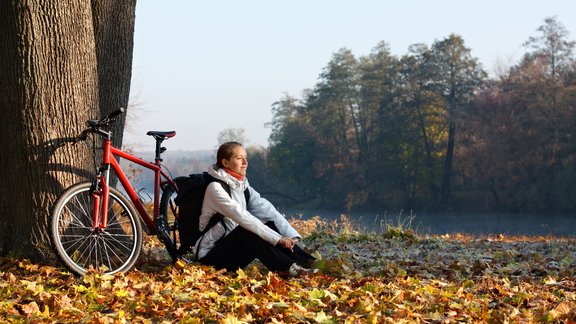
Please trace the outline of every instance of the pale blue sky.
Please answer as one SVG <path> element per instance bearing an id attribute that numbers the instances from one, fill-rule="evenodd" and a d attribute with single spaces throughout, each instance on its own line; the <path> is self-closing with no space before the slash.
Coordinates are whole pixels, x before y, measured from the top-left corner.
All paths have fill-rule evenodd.
<path id="1" fill-rule="evenodd" d="M 136 106 L 129 115 L 126 136 L 126 144 L 142 150 L 153 150 L 152 141 L 144 134 L 149 130 L 175 130 L 178 136 L 165 143 L 169 150 L 215 149 L 219 131 L 228 128 L 243 128 L 250 144 L 266 146 L 270 130 L 263 125 L 272 119 L 271 105 L 286 94 L 300 98 L 302 90 L 313 87 L 334 53 L 345 46 L 358 57 L 368 55 L 380 41 L 387 42 L 393 54 L 399 56 L 406 53 L 409 45 L 417 43 L 431 44 L 454 33 L 463 37 L 466 45 L 489 73 L 494 73 L 498 65 L 509 66 L 518 62 L 526 50 L 522 45 L 529 37 L 538 35 L 536 31 L 546 17 L 556 16 L 570 33 L 570 39 L 576 39 L 576 0 L 486 0 L 482 1 L 446 0 L 372 0 L 343 1 L 339 0 L 242 1 L 138 0 L 136 10 L 132 88 L 132 101 Z"/>

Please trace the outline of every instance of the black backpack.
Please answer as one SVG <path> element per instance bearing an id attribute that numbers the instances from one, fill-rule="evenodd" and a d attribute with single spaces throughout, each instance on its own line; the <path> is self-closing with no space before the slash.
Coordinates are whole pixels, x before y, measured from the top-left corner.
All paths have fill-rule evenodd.
<path id="1" fill-rule="evenodd" d="M 226 183 L 211 176 L 207 172 L 196 174 L 191 174 L 187 177 L 179 177 L 174 180 L 178 188 L 178 193 L 175 202 L 178 207 L 177 219 L 178 221 L 178 229 L 180 241 L 180 246 L 178 250 L 178 255 L 183 255 L 190 251 L 190 249 L 202 235 L 216 224 L 224 219 L 221 214 L 215 214 L 203 231 L 199 231 L 199 218 L 202 211 L 202 207 L 206 189 L 209 184 L 214 181 L 219 182 L 229 195 L 231 195 L 230 188 Z M 244 193 L 247 204 L 249 200 L 249 193 L 247 188 Z"/>

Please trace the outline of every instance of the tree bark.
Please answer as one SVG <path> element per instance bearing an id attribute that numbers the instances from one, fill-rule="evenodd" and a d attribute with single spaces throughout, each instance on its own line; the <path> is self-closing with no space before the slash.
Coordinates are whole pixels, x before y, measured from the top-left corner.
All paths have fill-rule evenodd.
<path id="1" fill-rule="evenodd" d="M 70 141 L 84 128 L 86 120 L 99 117 L 99 83 L 105 84 L 110 77 L 99 78 L 100 64 L 111 57 L 108 53 L 98 62 L 91 3 L 77 0 L 47 1 L 8 0 L 0 2 L 0 93 L 0 110 L 2 114 L 0 121 L 0 177 L 3 183 L 0 187 L 0 255 L 11 253 L 38 260 L 52 256 L 49 234 L 49 211 L 58 194 L 70 185 L 90 177 L 94 173 L 93 151 L 83 144 L 72 145 Z M 124 61 L 131 64 L 131 45 L 130 52 L 124 52 L 130 59 Z M 127 93 L 125 88 L 118 92 Z"/>
<path id="2" fill-rule="evenodd" d="M 120 108 L 128 108 L 132 68 L 133 38 L 134 33 L 136 0 L 92 0 L 92 13 L 96 48 L 99 90 L 100 115 L 105 115 Z M 114 135 L 112 143 L 116 146 L 121 147 L 122 143 L 126 114 L 122 114 L 117 118 L 112 130 Z"/>

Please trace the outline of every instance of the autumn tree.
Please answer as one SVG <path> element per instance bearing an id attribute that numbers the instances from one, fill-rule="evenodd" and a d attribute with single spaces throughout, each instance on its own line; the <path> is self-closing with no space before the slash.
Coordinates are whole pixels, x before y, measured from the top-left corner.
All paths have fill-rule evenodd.
<path id="1" fill-rule="evenodd" d="M 285 202 L 292 205 L 306 203 L 318 197 L 324 186 L 321 182 L 322 172 L 315 171 L 320 167 L 318 156 L 320 149 L 316 132 L 308 114 L 306 104 L 287 95 L 272 105 L 273 118 L 270 124 L 271 129 L 270 142 L 270 151 L 268 155 L 268 161 L 271 177 L 266 183 L 267 190 L 277 193 L 274 198 L 281 202 Z"/>
<path id="2" fill-rule="evenodd" d="M 533 80 L 540 80 L 540 83 L 536 88 L 540 98 L 539 102 L 544 120 L 549 126 L 551 130 L 552 141 L 551 150 L 551 158 L 556 163 L 560 163 L 559 149 L 562 138 L 562 121 L 566 112 L 565 108 L 565 99 L 570 99 L 571 91 L 565 92 L 565 87 L 564 78 L 570 70 L 573 59 L 573 51 L 576 45 L 576 42 L 568 39 L 569 34 L 565 27 L 554 17 L 549 17 L 544 20 L 544 24 L 537 29 L 539 35 L 530 37 L 524 45 L 533 50 L 527 53 L 524 59 L 524 65 L 531 65 L 536 69 L 540 66 L 539 78 Z"/>
<path id="3" fill-rule="evenodd" d="M 415 151 L 419 152 L 411 157 L 419 166 L 414 177 L 414 189 L 424 199 L 428 197 L 433 201 L 439 200 L 440 190 L 439 175 L 441 175 L 440 158 L 443 154 L 441 144 L 445 141 L 446 133 L 446 123 L 443 97 L 437 93 L 429 86 L 432 72 L 428 64 L 428 58 L 430 50 L 426 44 L 414 44 L 409 47 L 408 53 L 400 59 L 401 91 L 401 100 L 406 110 L 410 113 L 412 126 L 417 140 Z M 411 195 L 416 196 L 416 192 Z"/>
<path id="4" fill-rule="evenodd" d="M 469 189 L 479 192 L 491 193 L 483 199 L 487 208 L 515 211 L 557 211 L 574 210 L 576 172 L 574 166 L 576 147 L 574 143 L 576 115 L 573 108 L 576 104 L 576 81 L 573 77 L 575 70 L 573 52 L 575 43 L 569 40 L 567 30 L 554 18 L 546 18 L 543 25 L 536 30 L 539 35 L 531 37 L 525 44 L 529 50 L 520 62 L 492 82 L 490 88 L 478 96 L 468 130 L 471 134 L 466 154 L 461 156 L 467 166 L 463 170 Z"/>
<path id="5" fill-rule="evenodd" d="M 359 91 L 361 115 L 366 122 L 363 130 L 366 138 L 366 147 L 363 151 L 360 168 L 364 173 L 364 186 L 369 192 L 367 199 L 372 204 L 383 206 L 391 206 L 410 203 L 415 193 L 415 174 L 419 169 L 421 151 L 417 142 L 417 130 L 411 112 L 407 107 L 403 97 L 403 74 L 401 61 L 390 53 L 390 49 L 385 42 L 380 42 L 368 56 L 360 58 L 360 84 Z M 362 193 L 362 189 L 354 188 L 357 192 Z M 348 196 L 354 196 L 353 192 Z"/>
<path id="6" fill-rule="evenodd" d="M 548 66 L 547 75 L 553 78 L 557 77 L 559 73 L 571 68 L 571 63 L 573 63 L 573 52 L 576 45 L 576 41 L 568 40 L 569 32 L 562 23 L 558 21 L 556 17 L 549 17 L 544 19 L 544 24 L 536 28 L 539 35 L 531 37 L 523 44 L 534 51 L 528 52 L 528 56 L 534 58 L 539 57 L 544 58 Z"/>
<path id="7" fill-rule="evenodd" d="M 241 143 L 245 146 L 249 142 L 245 134 L 245 129 L 241 128 L 226 128 L 218 133 L 217 139 L 218 145 L 222 144 L 226 142 L 235 141 Z"/>
<path id="8" fill-rule="evenodd" d="M 471 50 L 465 46 L 464 41 L 460 36 L 452 34 L 446 38 L 433 44 L 428 57 L 428 67 L 431 72 L 431 81 L 430 85 L 433 90 L 444 97 L 448 130 L 441 189 L 441 196 L 440 207 L 445 207 L 451 202 L 451 184 L 453 169 L 453 164 L 456 141 L 457 129 L 459 121 L 459 111 L 468 105 L 472 98 L 487 76 L 477 59 L 471 56 Z"/>
<path id="9" fill-rule="evenodd" d="M 131 73 L 135 8 L 135 0 L 120 2 L 109 0 L 80 1 L 76 0 L 44 1 L 9 0 L 0 2 L 0 90 L 2 94 L 0 98 L 0 145 L 3 151 L 0 158 L 0 173 L 4 183 L 0 187 L 0 219 L 0 255 L 13 252 L 37 259 L 51 256 L 47 227 L 49 211 L 58 194 L 66 187 L 90 175 L 94 169 L 91 150 L 83 145 L 71 145 L 70 141 L 83 129 L 85 121 L 115 109 L 127 106 Z M 121 144 L 123 120 L 114 128 L 116 144 Z"/>
<path id="10" fill-rule="evenodd" d="M 310 133 L 316 148 L 313 164 L 316 183 L 315 187 L 318 187 L 319 198 L 324 206 L 347 200 L 347 192 L 346 187 L 340 186 L 340 179 L 351 177 L 358 174 L 357 167 L 359 135 L 361 131 L 358 116 L 358 61 L 349 49 L 343 48 L 333 54 L 329 62 L 320 75 L 319 81 L 314 88 L 309 92 L 304 100 L 306 119 L 300 119 L 306 122 L 306 128 L 299 131 Z"/>

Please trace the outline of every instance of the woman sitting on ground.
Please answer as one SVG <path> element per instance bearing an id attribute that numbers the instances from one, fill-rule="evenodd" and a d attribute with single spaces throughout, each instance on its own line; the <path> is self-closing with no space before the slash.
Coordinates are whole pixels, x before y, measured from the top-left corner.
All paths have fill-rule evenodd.
<path id="1" fill-rule="evenodd" d="M 216 179 L 222 181 L 230 187 L 230 195 L 219 181 L 210 182 L 206 190 L 201 214 L 199 222 L 201 232 L 207 226 L 211 218 L 218 213 L 224 216 L 223 222 L 219 222 L 209 229 L 196 243 L 197 259 L 203 264 L 214 266 L 218 269 L 226 269 L 230 271 L 245 267 L 255 259 L 259 259 L 269 270 L 284 273 L 291 276 L 298 276 L 314 272 L 309 269 L 315 259 L 300 248 L 297 243 L 302 237 L 277 210 L 269 201 L 265 199 L 249 185 L 246 175 L 248 160 L 246 151 L 240 143 L 234 142 L 227 142 L 220 146 L 217 153 L 217 163 L 208 169 L 208 173 Z M 244 194 L 247 189 L 248 195 Z"/>

